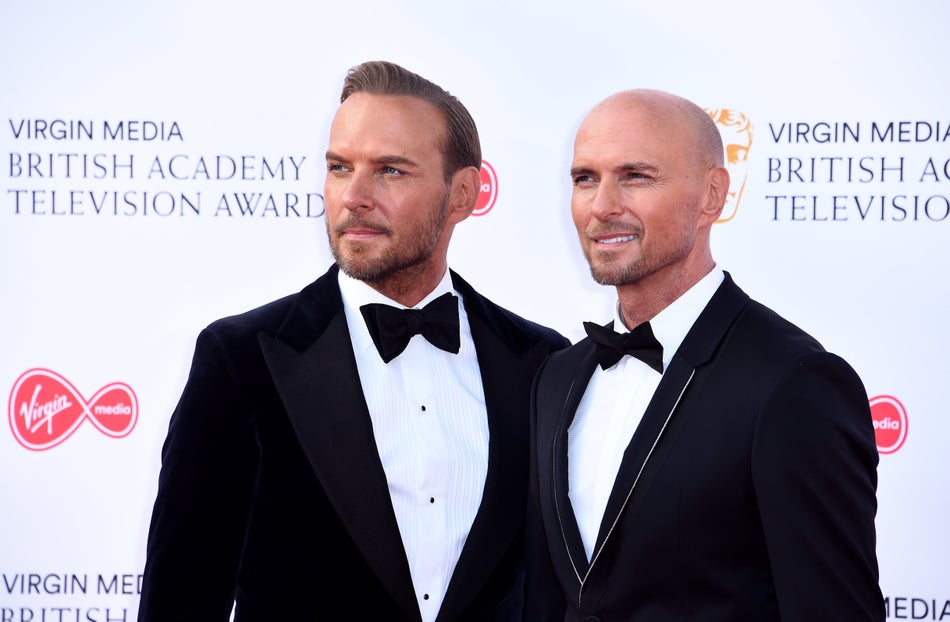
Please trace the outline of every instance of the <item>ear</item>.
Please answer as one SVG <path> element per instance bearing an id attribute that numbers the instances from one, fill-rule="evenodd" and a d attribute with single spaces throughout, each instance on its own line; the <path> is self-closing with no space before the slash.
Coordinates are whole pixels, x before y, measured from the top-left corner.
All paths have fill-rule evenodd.
<path id="1" fill-rule="evenodd" d="M 481 181 L 479 169 L 469 166 L 456 171 L 452 177 L 450 190 L 448 219 L 450 223 L 455 224 L 467 218 L 474 209 L 481 191 Z"/>
<path id="2" fill-rule="evenodd" d="M 700 216 L 700 223 L 711 225 L 719 219 L 727 199 L 730 183 L 729 173 L 725 167 L 719 166 L 711 168 L 707 173 L 705 197 Z"/>

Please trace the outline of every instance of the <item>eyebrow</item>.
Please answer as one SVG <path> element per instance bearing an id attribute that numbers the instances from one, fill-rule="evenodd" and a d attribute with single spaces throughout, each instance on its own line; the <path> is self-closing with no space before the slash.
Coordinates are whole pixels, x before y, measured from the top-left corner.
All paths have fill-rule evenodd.
<path id="1" fill-rule="evenodd" d="M 389 156 L 383 156 L 375 160 L 378 162 L 384 164 L 395 164 L 415 166 L 417 164 L 409 158 L 402 156 L 391 155 Z"/>
<path id="2" fill-rule="evenodd" d="M 375 159 L 375 162 L 382 164 L 391 165 L 416 166 L 415 162 L 407 157 L 395 155 L 387 155 Z M 349 162 L 348 158 L 342 156 L 331 150 L 327 150 L 325 157 L 327 161 L 332 161 Z"/>
<path id="3" fill-rule="evenodd" d="M 655 172 L 659 170 L 656 166 L 646 162 L 630 162 L 628 163 L 624 163 L 612 170 L 617 171 L 642 171 Z"/>
<path id="4" fill-rule="evenodd" d="M 644 162 L 625 162 L 615 167 L 609 168 L 610 172 L 618 173 L 629 172 L 645 172 L 656 173 L 659 169 L 654 165 Z M 586 166 L 579 166 L 570 168 L 570 173 L 572 177 L 580 175 L 589 175 L 595 173 L 594 169 Z"/>

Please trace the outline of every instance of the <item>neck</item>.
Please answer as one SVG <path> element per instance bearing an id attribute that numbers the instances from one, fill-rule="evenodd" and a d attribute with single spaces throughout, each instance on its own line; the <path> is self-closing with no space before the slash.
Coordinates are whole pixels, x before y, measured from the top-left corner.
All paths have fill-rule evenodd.
<path id="1" fill-rule="evenodd" d="M 631 329 L 653 318 L 675 301 L 704 277 L 716 266 L 711 259 L 701 270 L 676 275 L 672 278 L 659 274 L 650 275 L 632 283 L 621 285 L 616 288 L 622 317 L 627 328 Z"/>
<path id="2" fill-rule="evenodd" d="M 410 308 L 415 306 L 435 289 L 442 279 L 447 269 L 446 261 L 437 266 L 426 264 L 409 267 L 375 281 L 365 281 L 366 284 L 388 298 Z"/>

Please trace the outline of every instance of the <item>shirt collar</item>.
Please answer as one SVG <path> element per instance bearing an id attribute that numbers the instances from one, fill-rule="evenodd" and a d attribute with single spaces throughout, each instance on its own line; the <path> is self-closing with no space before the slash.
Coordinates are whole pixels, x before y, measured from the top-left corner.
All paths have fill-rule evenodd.
<path id="1" fill-rule="evenodd" d="M 656 338 L 663 345 L 663 362 L 664 370 L 668 367 L 672 357 L 699 316 L 719 287 L 724 279 L 724 271 L 717 266 L 649 321 Z M 622 319 L 618 299 L 614 314 L 614 328 L 620 332 L 629 332 Z"/>

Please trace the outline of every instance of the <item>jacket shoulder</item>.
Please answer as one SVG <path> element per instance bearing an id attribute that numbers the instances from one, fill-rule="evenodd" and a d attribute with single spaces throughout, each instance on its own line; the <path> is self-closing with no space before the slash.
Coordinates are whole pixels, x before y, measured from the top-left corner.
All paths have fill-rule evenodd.
<path id="1" fill-rule="evenodd" d="M 465 309 L 468 314 L 485 322 L 497 336 L 517 351 L 522 353 L 536 346 L 547 346 L 551 351 L 562 349 L 570 344 L 569 340 L 553 329 L 525 318 L 495 303 L 479 293 L 463 279 L 453 272 L 453 285 L 463 298 Z"/>
<path id="2" fill-rule="evenodd" d="M 784 357 L 797 356 L 826 351 L 816 338 L 772 309 L 752 299 L 737 319 L 735 329 L 751 347 L 761 350 L 761 355 L 766 356 L 770 355 Z"/>
<path id="3" fill-rule="evenodd" d="M 527 319 L 507 309 L 485 300 L 488 304 L 494 307 L 497 322 L 501 324 L 507 324 L 510 330 L 520 334 L 530 345 L 546 343 L 558 349 L 566 347 L 571 344 L 563 335 L 551 328 Z"/>
<path id="4" fill-rule="evenodd" d="M 298 298 L 299 293 L 295 293 L 274 300 L 249 310 L 215 320 L 207 326 L 204 330 L 217 334 L 222 340 L 230 342 L 246 339 L 256 339 L 258 334 L 262 332 L 271 335 L 275 334 Z"/>
<path id="5" fill-rule="evenodd" d="M 328 322 L 331 316 L 343 306 L 334 268 L 298 292 L 285 296 L 244 312 L 219 319 L 211 323 L 203 332 L 213 334 L 225 344 L 245 344 L 256 349 L 259 335 L 263 334 L 273 338 L 289 341 L 294 346 L 311 341 Z"/>

